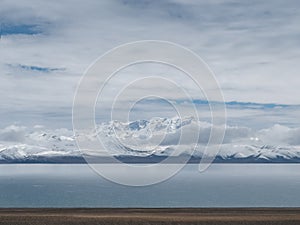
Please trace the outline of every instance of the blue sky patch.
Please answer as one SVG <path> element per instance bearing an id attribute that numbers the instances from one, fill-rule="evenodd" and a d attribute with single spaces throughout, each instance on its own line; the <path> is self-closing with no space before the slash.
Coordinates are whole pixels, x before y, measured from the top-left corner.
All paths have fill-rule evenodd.
<path id="1" fill-rule="evenodd" d="M 9 64 L 7 65 L 14 68 L 18 68 L 23 70 L 39 72 L 46 72 L 44 73 L 54 72 L 65 71 L 65 68 L 59 68 L 47 67 L 43 67 L 31 65 L 27 65 L 19 64 L 15 65 Z"/>
<path id="2" fill-rule="evenodd" d="M 272 103 L 266 103 L 248 102 L 244 102 L 232 101 L 228 101 L 230 102 L 225 102 L 226 107 L 239 107 L 245 109 L 270 109 L 278 108 L 296 107 L 300 105 L 297 105 L 280 104 Z M 219 104 L 222 102 L 212 101 L 210 102 L 206 100 L 202 99 L 194 99 L 192 102 L 193 103 L 196 105 L 208 105 L 209 103 L 214 104 Z M 163 100 L 157 99 L 149 99 L 145 102 L 147 102 L 147 104 L 152 104 L 165 102 Z M 177 99 L 173 101 L 177 102 L 175 103 L 181 104 L 187 102 L 191 102 L 189 99 Z"/>
<path id="3" fill-rule="evenodd" d="M 36 25 L 27 25 L 25 24 L 21 25 L 17 25 L 1 24 L 1 27 L 0 32 L 2 36 L 7 35 L 15 35 L 20 34 L 31 35 L 38 34 L 42 33 L 40 26 Z"/>

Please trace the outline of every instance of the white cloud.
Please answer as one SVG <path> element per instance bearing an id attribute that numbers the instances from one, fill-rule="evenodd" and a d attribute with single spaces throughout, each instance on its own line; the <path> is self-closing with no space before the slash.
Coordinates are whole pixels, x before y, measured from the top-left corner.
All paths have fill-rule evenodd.
<path id="1" fill-rule="evenodd" d="M 164 1 L 66 1 L 52 2 L 32 0 L 20 1 L 5 0 L 0 3 L 0 22 L 12 27 L 18 25 L 37 25 L 42 33 L 31 35 L 4 35 L 0 41 L 0 77 L 1 127 L 19 121 L 31 125 L 38 123 L 56 127 L 71 126 L 70 114 L 76 86 L 80 76 L 93 60 L 115 46 L 126 42 L 144 39 L 157 39 L 175 42 L 186 46 L 204 58 L 215 72 L 227 101 L 262 102 L 270 102 L 292 104 L 299 104 L 299 91 L 300 79 L 298 75 L 300 53 L 299 49 L 300 17 L 299 1 L 287 0 L 242 2 L 229 0 L 199 1 L 168 0 Z M 279 120 L 284 123 L 297 117 L 295 112 L 285 112 L 281 115 L 265 110 L 241 110 L 237 108 L 229 111 L 232 125 L 253 121 L 249 127 L 258 126 L 264 127 Z M 65 68 L 65 71 L 53 71 L 46 74 L 39 71 L 30 71 L 7 65 L 22 65 L 46 68 Z M 191 85 L 187 83 L 185 78 L 178 76 L 176 80 L 196 95 Z M 114 84 L 116 89 L 126 83 L 128 76 Z M 175 98 L 177 93 L 167 92 Z M 141 89 L 137 89 L 135 93 L 142 93 Z M 157 91 L 153 86 L 153 93 Z"/>
<path id="2" fill-rule="evenodd" d="M 258 137 L 263 140 L 268 141 L 271 145 L 271 143 L 277 145 L 275 144 L 285 143 L 291 145 L 300 145 L 300 129 L 299 127 L 295 128 L 291 128 L 286 126 L 283 126 L 279 124 L 276 124 L 270 128 L 261 130 L 262 131 L 258 132 Z"/>
<path id="3" fill-rule="evenodd" d="M 24 140 L 25 142 L 26 127 L 22 126 L 10 125 L 10 126 L 3 128 L 5 129 L 0 130 L 0 141 L 11 142 L 21 142 L 21 144 Z"/>

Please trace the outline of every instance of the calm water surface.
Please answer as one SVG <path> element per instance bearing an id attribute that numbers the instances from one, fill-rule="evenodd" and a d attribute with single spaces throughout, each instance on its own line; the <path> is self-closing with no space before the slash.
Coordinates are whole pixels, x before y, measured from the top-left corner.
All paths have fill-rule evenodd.
<path id="1" fill-rule="evenodd" d="M 178 174 L 172 178 L 162 183 L 145 187 L 127 187 L 110 182 L 95 174 L 87 165 L 79 164 L 13 164 L 9 165 L 0 165 L 0 207 L 224 207 L 281 206 L 300 207 L 300 164 L 215 164 L 203 173 L 199 173 L 196 165 L 188 165 Z"/>

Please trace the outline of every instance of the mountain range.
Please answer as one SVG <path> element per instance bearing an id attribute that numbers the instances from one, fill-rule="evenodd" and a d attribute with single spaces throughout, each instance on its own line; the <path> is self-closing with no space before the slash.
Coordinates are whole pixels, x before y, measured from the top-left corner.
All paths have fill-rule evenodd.
<path id="1" fill-rule="evenodd" d="M 97 125 L 95 129 L 80 138 L 93 141 L 99 138 L 103 144 L 98 151 L 80 151 L 77 146 L 76 141 L 77 136 L 75 136 L 72 130 L 64 129 L 58 129 L 52 130 L 39 126 L 30 129 L 25 127 L 13 125 L 6 127 L 0 131 L 0 163 L 85 163 L 84 158 L 95 159 L 95 162 L 101 162 L 106 163 L 111 161 L 103 152 L 107 153 L 124 162 L 135 163 L 159 162 L 167 158 L 172 158 L 171 162 L 178 163 L 182 162 L 183 156 L 190 156 L 189 162 L 194 163 L 199 162 L 205 151 L 205 146 L 209 139 L 209 135 L 211 130 L 211 124 L 207 122 L 201 122 L 192 117 L 187 117 L 182 119 L 175 117 L 173 118 L 153 118 L 149 120 L 138 120 L 129 122 L 111 121 L 103 123 Z M 279 144 L 272 144 L 266 143 L 272 129 L 253 132 L 252 130 L 246 127 L 233 127 L 227 126 L 225 136 L 222 144 L 218 146 L 219 150 L 215 158 L 214 162 L 219 163 L 237 163 L 241 162 L 252 163 L 289 163 L 300 162 L 300 147 L 296 144 L 287 143 Z M 199 136 L 196 142 L 189 138 L 195 131 L 199 131 Z M 184 139 L 180 140 L 181 132 L 188 132 Z M 208 147 L 208 154 L 210 154 Z"/>

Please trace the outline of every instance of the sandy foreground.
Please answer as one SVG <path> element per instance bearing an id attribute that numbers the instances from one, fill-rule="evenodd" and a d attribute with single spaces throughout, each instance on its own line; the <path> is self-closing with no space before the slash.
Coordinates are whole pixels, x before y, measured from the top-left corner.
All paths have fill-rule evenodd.
<path id="1" fill-rule="evenodd" d="M 180 225 L 190 224 L 217 225 L 252 225 L 256 224 L 260 225 L 280 225 L 284 224 L 291 225 L 300 225 L 300 208 L 256 208 L 248 209 L 244 208 L 216 209 L 182 208 L 180 209 L 0 209 L 0 224 L 11 225 L 46 225 L 50 224 L 59 225 L 69 224 L 80 225 L 116 225 L 114 224 L 135 225 L 139 224 L 146 225 L 159 225 L 163 224 Z"/>

